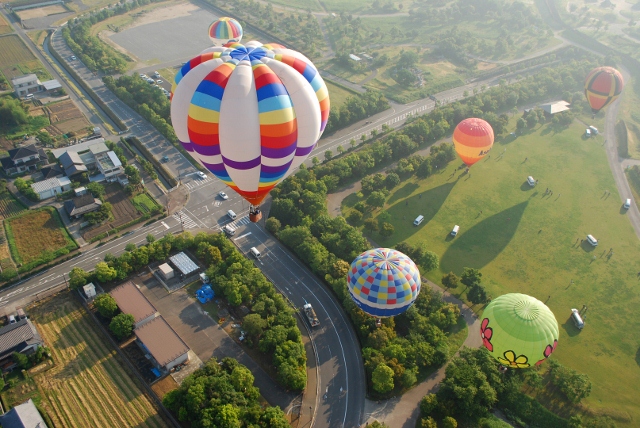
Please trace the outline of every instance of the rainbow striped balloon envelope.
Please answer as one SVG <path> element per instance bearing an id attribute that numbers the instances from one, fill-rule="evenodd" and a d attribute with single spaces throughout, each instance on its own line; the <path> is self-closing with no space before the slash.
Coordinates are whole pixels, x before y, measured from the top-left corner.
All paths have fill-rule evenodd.
<path id="1" fill-rule="evenodd" d="M 389 317 L 399 315 L 410 307 L 418 296 L 421 286 L 420 272 L 414 262 L 406 255 L 396 250 L 385 248 L 379 248 L 366 251 L 361 254 L 352 262 L 348 277 L 348 288 L 352 298 L 359 308 L 368 314 L 377 317 Z"/>
<path id="2" fill-rule="evenodd" d="M 622 92 L 624 85 L 623 77 L 619 71 L 611 67 L 606 66 L 596 68 L 589 73 L 585 82 L 585 95 L 593 113 L 596 114 L 602 109 L 611 104 Z"/>
<path id="3" fill-rule="evenodd" d="M 205 167 L 254 206 L 259 205 L 273 187 L 296 169 L 309 155 L 319 139 L 327 123 L 330 102 L 327 87 L 314 65 L 302 54 L 278 45 L 263 45 L 258 42 L 250 42 L 245 45 L 239 44 L 209 48 L 183 66 L 176 76 L 172 91 L 171 108 L 172 125 L 183 146 Z"/>
<path id="4" fill-rule="evenodd" d="M 469 118 L 460 122 L 456 127 L 453 134 L 453 141 L 456 152 L 464 163 L 469 167 L 481 159 L 489 152 L 493 145 L 494 139 L 494 133 L 492 128 L 487 121 L 477 118 Z"/>
<path id="5" fill-rule="evenodd" d="M 243 35 L 243 29 L 237 20 L 229 17 L 221 17 L 210 24 L 208 31 L 209 37 L 215 46 L 221 46 L 231 42 L 240 42 Z"/>

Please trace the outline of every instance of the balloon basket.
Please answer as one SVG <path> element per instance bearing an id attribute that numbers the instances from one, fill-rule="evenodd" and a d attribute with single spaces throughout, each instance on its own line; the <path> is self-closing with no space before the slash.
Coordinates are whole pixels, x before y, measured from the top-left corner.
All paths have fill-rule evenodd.
<path id="1" fill-rule="evenodd" d="M 258 212 L 250 212 L 249 214 L 249 218 L 251 222 L 255 223 L 259 222 L 262 218 L 262 214 L 261 211 L 256 211 Z"/>

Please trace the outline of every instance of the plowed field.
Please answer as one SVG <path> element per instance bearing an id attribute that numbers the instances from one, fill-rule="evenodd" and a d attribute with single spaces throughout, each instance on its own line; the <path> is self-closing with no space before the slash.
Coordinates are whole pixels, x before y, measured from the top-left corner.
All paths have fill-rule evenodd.
<path id="1" fill-rule="evenodd" d="M 41 303 L 30 310 L 32 319 L 46 343 L 50 347 L 56 367 L 34 377 L 43 398 L 41 405 L 51 418 L 56 426 L 65 427 L 168 427 L 148 398 L 141 390 L 124 369 L 120 359 L 89 316 L 67 292 Z"/>

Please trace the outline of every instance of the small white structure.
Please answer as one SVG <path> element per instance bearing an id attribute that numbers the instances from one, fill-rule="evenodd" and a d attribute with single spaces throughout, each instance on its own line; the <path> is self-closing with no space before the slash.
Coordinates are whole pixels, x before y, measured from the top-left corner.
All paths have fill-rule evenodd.
<path id="1" fill-rule="evenodd" d="M 354 61 L 358 62 L 361 61 L 361 58 L 353 54 L 349 54 L 349 58 L 353 60 Z"/>
<path id="2" fill-rule="evenodd" d="M 540 106 L 545 112 L 545 113 L 549 115 L 553 115 L 560 112 L 570 110 L 570 103 L 565 101 L 561 100 L 554 102 L 550 103 L 541 105 Z"/>
<path id="3" fill-rule="evenodd" d="M 35 193 L 39 195 L 40 200 L 47 199 L 53 197 L 58 194 L 71 190 L 71 180 L 67 177 L 56 177 L 35 183 L 34 182 L 31 186 Z"/>
<path id="4" fill-rule="evenodd" d="M 181 274 L 186 277 L 200 268 L 183 252 L 181 252 L 169 258 L 170 262 L 175 266 L 175 268 L 179 270 Z"/>
<path id="5" fill-rule="evenodd" d="M 174 277 L 174 271 L 168 263 L 163 263 L 165 264 L 160 265 L 158 269 L 162 277 L 166 280 L 170 279 Z"/>
<path id="6" fill-rule="evenodd" d="M 96 296 L 95 285 L 92 283 L 90 283 L 83 286 L 83 290 L 86 297 L 90 299 Z"/>
<path id="7" fill-rule="evenodd" d="M 75 196 L 81 196 L 87 193 L 87 191 L 86 187 L 82 186 L 84 187 L 79 187 L 75 189 L 74 190 Z"/>

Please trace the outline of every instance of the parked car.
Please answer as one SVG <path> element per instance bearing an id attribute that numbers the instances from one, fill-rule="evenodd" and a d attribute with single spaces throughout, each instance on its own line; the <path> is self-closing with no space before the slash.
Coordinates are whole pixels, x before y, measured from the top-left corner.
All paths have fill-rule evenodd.
<path id="1" fill-rule="evenodd" d="M 631 199 L 629 198 L 628 197 L 625 201 L 625 202 L 623 206 L 625 209 L 629 209 L 631 205 Z"/>
<path id="2" fill-rule="evenodd" d="M 74 55 L 73 55 L 69 58 L 74 61 L 78 58 Z"/>
<path id="3" fill-rule="evenodd" d="M 157 79 L 156 82 L 159 86 L 161 84 L 164 82 L 160 79 Z"/>
<path id="4" fill-rule="evenodd" d="M 206 174 L 201 171 L 198 171 L 196 174 L 199 178 L 204 179 L 206 178 Z"/>
<path id="5" fill-rule="evenodd" d="M 162 162 L 167 162 L 169 161 L 169 157 L 166 155 L 162 157 Z"/>
<path id="6" fill-rule="evenodd" d="M 220 191 L 218 195 L 219 195 L 221 199 L 226 200 L 228 199 L 228 195 L 223 191 Z"/>

